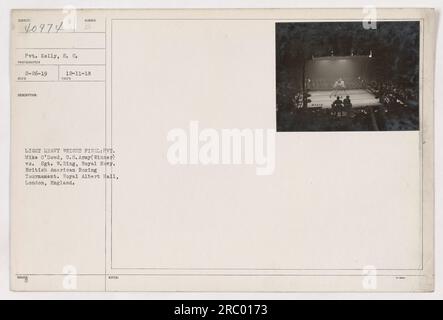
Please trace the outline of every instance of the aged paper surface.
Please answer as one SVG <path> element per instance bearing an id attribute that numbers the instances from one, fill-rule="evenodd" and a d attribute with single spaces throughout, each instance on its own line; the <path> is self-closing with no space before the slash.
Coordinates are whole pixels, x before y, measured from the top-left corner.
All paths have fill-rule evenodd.
<path id="1" fill-rule="evenodd" d="M 434 283 L 433 256 L 433 125 L 434 11 L 430 9 L 379 9 L 373 12 L 356 9 L 276 10 L 16 10 L 12 12 L 11 43 L 12 156 L 11 185 L 11 289 L 24 291 L 432 291 Z"/>

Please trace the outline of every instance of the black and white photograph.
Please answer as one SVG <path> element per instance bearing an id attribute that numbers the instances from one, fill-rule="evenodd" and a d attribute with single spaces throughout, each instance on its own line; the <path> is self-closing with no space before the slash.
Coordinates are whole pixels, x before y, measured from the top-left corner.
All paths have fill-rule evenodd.
<path id="1" fill-rule="evenodd" d="M 380 21 L 371 23 L 362 22 L 340 22 L 276 23 L 276 59 L 277 131 L 392 131 L 419 130 L 420 98 L 419 94 L 420 74 L 420 21 Z"/>

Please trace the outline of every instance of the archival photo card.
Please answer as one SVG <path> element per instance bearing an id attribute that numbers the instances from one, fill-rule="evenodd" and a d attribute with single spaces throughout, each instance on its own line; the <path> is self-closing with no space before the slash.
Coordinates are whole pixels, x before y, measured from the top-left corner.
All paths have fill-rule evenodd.
<path id="1" fill-rule="evenodd" d="M 11 90 L 11 290 L 24 291 L 326 292 L 430 292 L 434 289 L 433 140 L 435 17 L 434 9 L 389 9 L 371 8 L 337 9 L 111 10 L 70 8 L 47 10 L 16 10 L 12 11 L 10 76 Z"/>

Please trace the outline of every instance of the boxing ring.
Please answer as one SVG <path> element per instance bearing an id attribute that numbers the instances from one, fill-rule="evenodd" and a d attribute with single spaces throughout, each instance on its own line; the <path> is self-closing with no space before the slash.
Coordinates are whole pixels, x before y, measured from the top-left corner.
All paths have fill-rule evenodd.
<path id="1" fill-rule="evenodd" d="M 373 94 L 368 91 L 364 89 L 354 89 L 350 90 L 346 89 L 347 96 L 349 95 L 353 108 L 368 106 L 377 106 L 381 105 L 378 99 Z M 308 108 L 331 108 L 333 103 L 336 98 L 333 94 L 331 97 L 331 90 L 319 90 L 317 91 L 308 91 L 312 96 L 308 98 L 312 101 L 307 104 Z M 343 100 L 346 96 L 340 92 L 339 94 L 340 100 L 344 101 Z"/>

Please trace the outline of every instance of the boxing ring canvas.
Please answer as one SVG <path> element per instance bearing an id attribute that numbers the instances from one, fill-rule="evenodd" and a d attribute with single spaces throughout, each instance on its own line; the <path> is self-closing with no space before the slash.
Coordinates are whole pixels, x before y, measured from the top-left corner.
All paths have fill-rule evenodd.
<path id="1" fill-rule="evenodd" d="M 376 106 L 380 105 L 379 99 L 376 98 L 374 94 L 365 89 L 347 89 L 345 91 L 350 98 L 353 108 L 363 107 L 370 106 Z M 336 98 L 334 95 L 331 95 L 332 89 L 330 90 L 320 90 L 310 91 L 311 97 L 308 98 L 312 101 L 307 104 L 308 108 L 331 108 L 332 104 Z M 339 96 L 342 101 L 347 96 L 340 92 L 338 96 Z"/>
<path id="2" fill-rule="evenodd" d="M 375 106 L 380 104 L 378 99 L 372 93 L 365 89 L 367 83 L 374 79 L 374 66 L 373 59 L 369 56 L 328 56 L 324 57 L 314 57 L 306 62 L 305 76 L 306 78 L 306 87 L 311 95 L 307 107 L 330 108 L 337 96 L 342 100 L 349 95 L 353 107 Z M 336 85 L 340 82 L 342 82 L 343 87 Z"/>

